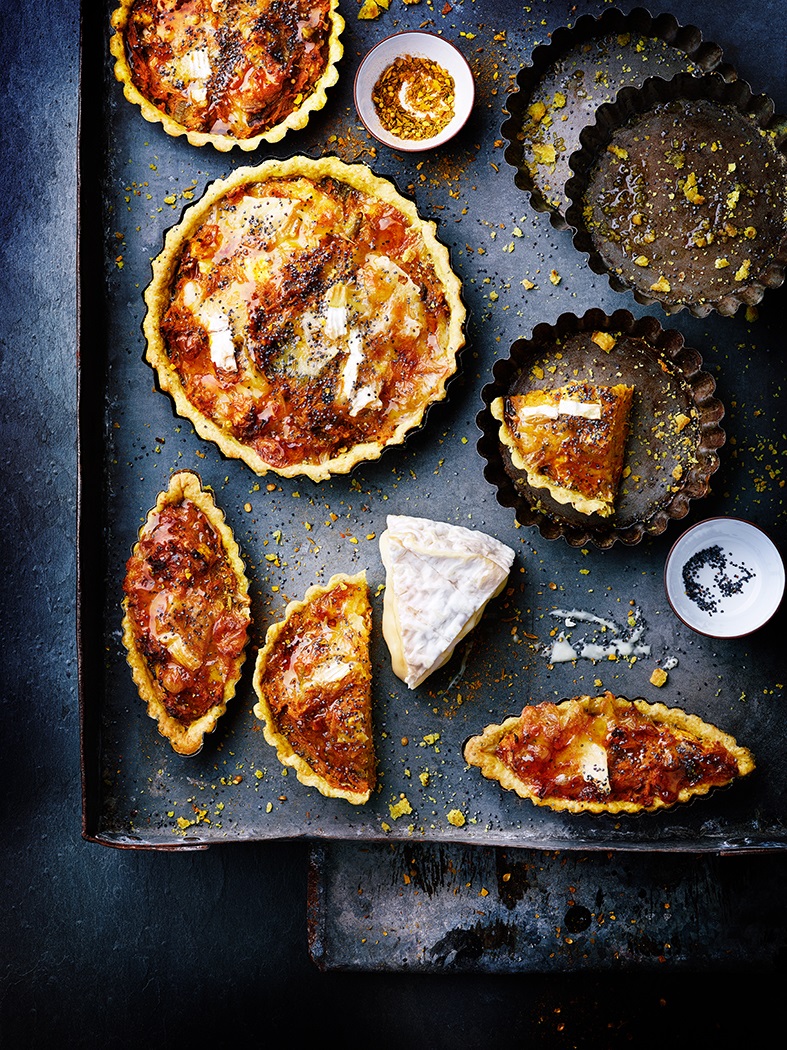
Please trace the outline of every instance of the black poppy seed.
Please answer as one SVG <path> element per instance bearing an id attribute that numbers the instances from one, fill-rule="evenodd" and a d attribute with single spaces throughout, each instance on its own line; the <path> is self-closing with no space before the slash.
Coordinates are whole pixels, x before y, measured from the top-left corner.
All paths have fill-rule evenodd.
<path id="1" fill-rule="evenodd" d="M 686 596 L 702 610 L 710 615 L 718 611 L 718 597 L 731 597 L 742 592 L 743 586 L 755 576 L 754 572 L 744 565 L 728 561 L 720 545 L 712 545 L 695 553 L 683 566 L 682 575 Z M 701 570 L 707 567 L 713 569 L 712 588 L 699 582 L 698 577 Z"/>

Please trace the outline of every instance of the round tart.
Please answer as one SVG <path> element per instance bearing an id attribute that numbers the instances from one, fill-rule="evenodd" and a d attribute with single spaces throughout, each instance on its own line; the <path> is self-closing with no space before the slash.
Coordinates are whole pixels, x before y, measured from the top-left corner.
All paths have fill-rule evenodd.
<path id="1" fill-rule="evenodd" d="M 564 186 L 572 174 L 568 158 L 579 145 L 580 131 L 593 120 L 598 106 L 613 100 L 621 88 L 641 85 L 648 78 L 656 74 L 666 79 L 680 72 L 701 73 L 716 70 L 727 79 L 735 79 L 733 67 L 722 63 L 722 49 L 716 44 L 704 40 L 698 27 L 679 24 L 671 14 L 652 15 L 641 7 L 627 13 L 612 7 L 599 16 L 581 15 L 572 26 L 560 26 L 551 36 L 549 43 L 537 47 L 517 76 L 517 90 L 507 98 L 508 117 L 500 130 L 509 143 L 504 157 L 515 169 L 515 183 L 528 194 L 535 211 L 547 212 L 554 228 L 566 229 L 565 211 L 569 204 Z"/>
<path id="2" fill-rule="evenodd" d="M 496 362 L 493 381 L 481 390 L 485 406 L 476 419 L 482 432 L 477 451 L 486 459 L 485 478 L 496 487 L 499 504 L 514 508 L 518 524 L 535 525 L 546 539 L 564 538 L 571 546 L 611 547 L 616 541 L 634 545 L 646 535 L 661 534 L 671 519 L 685 517 L 691 500 L 706 496 L 725 436 L 720 424 L 725 409 L 715 397 L 715 379 L 701 369 L 701 359 L 676 330 L 664 330 L 652 316 L 637 319 L 623 309 L 610 316 L 595 308 L 581 317 L 564 313 L 554 325 L 537 324 L 530 339 L 516 340 L 507 359 Z"/>
<path id="3" fill-rule="evenodd" d="M 249 584 L 236 542 L 222 512 L 197 474 L 183 469 L 172 474 L 167 489 L 160 493 L 155 506 L 148 514 L 126 566 L 123 603 L 123 641 L 134 681 L 151 717 L 157 721 L 160 734 L 169 740 L 175 753 L 193 756 L 202 748 L 204 734 L 212 732 L 235 692 L 245 657 L 250 619 Z"/>
<path id="4" fill-rule="evenodd" d="M 651 77 L 640 90 L 626 88 L 614 102 L 598 108 L 596 124 L 583 130 L 580 147 L 570 160 L 576 174 L 565 186 L 571 203 L 565 217 L 575 231 L 574 246 L 588 254 L 592 270 L 607 274 L 614 290 L 631 290 L 638 302 L 648 305 L 658 301 L 669 315 L 685 308 L 697 316 L 734 314 L 741 304 L 752 305 L 761 300 L 765 289 L 783 283 L 787 256 L 787 135 L 766 96 L 754 96 L 744 82 L 727 83 L 713 73 L 704 77 L 679 76 L 670 82 Z"/>
<path id="5" fill-rule="evenodd" d="M 420 219 L 414 205 L 363 164 L 348 165 L 333 157 L 296 157 L 242 169 L 213 185 L 166 236 L 164 251 L 153 261 L 153 279 L 145 294 L 147 357 L 180 414 L 190 419 L 200 435 L 215 442 L 227 456 L 240 458 L 258 474 L 303 475 L 317 481 L 348 471 L 359 462 L 378 458 L 385 447 L 403 442 L 407 433 L 422 423 L 428 405 L 445 397 L 447 381 L 457 370 L 457 354 L 464 342 L 465 310 L 446 247 L 437 241 L 434 222 Z"/>
<path id="6" fill-rule="evenodd" d="M 255 149 L 262 141 L 277 142 L 291 129 L 304 128 L 311 113 L 325 106 L 327 89 L 339 79 L 336 64 L 344 52 L 339 38 L 345 23 L 334 0 L 186 0 L 123 0 L 111 17 L 115 32 L 110 41 L 110 50 L 115 59 L 115 74 L 128 100 L 139 106 L 146 121 L 160 122 L 168 135 L 185 135 L 193 146 L 212 145 L 224 152 L 236 145 L 246 151 Z"/>

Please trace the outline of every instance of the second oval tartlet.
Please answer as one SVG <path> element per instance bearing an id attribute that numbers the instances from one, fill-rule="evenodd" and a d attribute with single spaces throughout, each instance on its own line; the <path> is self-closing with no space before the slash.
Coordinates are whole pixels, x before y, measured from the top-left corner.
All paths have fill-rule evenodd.
<path id="1" fill-rule="evenodd" d="M 408 432 L 421 425 L 429 405 L 446 397 L 446 385 L 457 369 L 466 313 L 447 248 L 437 240 L 435 223 L 421 218 L 412 202 L 363 164 L 346 164 L 334 156 L 314 159 L 299 156 L 241 169 L 214 184 L 167 235 L 163 252 L 153 261 L 153 279 L 144 296 L 148 307 L 143 325 L 149 361 L 180 414 L 190 419 L 200 435 L 215 442 L 227 456 L 241 459 L 258 474 L 303 475 L 317 481 L 350 471 L 357 463 L 378 458 L 387 446 L 403 443 Z"/>

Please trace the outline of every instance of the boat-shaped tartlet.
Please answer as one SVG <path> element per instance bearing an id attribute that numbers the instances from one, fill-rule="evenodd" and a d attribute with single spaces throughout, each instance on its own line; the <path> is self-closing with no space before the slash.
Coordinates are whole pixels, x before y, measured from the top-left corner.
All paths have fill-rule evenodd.
<path id="1" fill-rule="evenodd" d="M 570 158 L 575 173 L 565 186 L 570 203 L 565 218 L 574 231 L 574 246 L 587 253 L 590 268 L 607 276 L 614 291 L 630 291 L 641 304 L 659 303 L 669 315 L 685 309 L 697 316 L 734 314 L 740 306 L 757 304 L 767 289 L 783 284 L 787 262 L 787 135 L 783 118 L 774 116 L 772 102 L 765 96 L 753 96 L 745 82 L 725 82 L 717 73 L 699 77 L 681 75 L 669 81 L 651 77 L 640 89 L 628 88 L 596 112 L 596 123 L 587 127 L 580 136 L 581 146 Z"/>
<path id="2" fill-rule="evenodd" d="M 151 717 L 177 754 L 194 755 L 202 748 L 204 735 L 213 732 L 230 699 L 234 696 L 244 660 L 250 620 L 249 586 L 240 552 L 223 514 L 196 473 L 182 469 L 171 476 L 168 488 L 160 493 L 155 506 L 148 514 L 126 566 L 123 603 L 123 641 L 134 681 Z"/>
<path id="3" fill-rule="evenodd" d="M 479 622 L 488 603 L 501 592 L 508 578 L 515 554 L 511 548 L 483 532 L 444 522 L 403 515 L 388 515 L 386 528 L 379 540 L 380 553 L 386 572 L 383 619 L 383 634 L 389 649 L 394 673 L 414 690 L 435 671 L 447 663 L 459 643 Z"/>
<path id="4" fill-rule="evenodd" d="M 545 488 L 558 503 L 572 505 L 579 513 L 611 516 L 615 510 L 615 501 L 623 467 L 634 387 L 626 384 L 596 385 L 586 382 L 573 382 L 557 388 L 532 390 L 522 394 L 496 398 L 490 406 L 492 414 L 500 424 L 500 439 L 509 449 L 514 467 L 526 472 L 529 485 L 534 489 Z"/>
<path id="5" fill-rule="evenodd" d="M 167 0 L 122 0 L 111 19 L 110 51 L 115 60 L 114 70 L 128 100 L 139 106 L 144 119 L 161 124 L 167 135 L 185 135 L 193 146 L 210 144 L 224 153 L 236 146 L 245 151 L 256 149 L 262 142 L 278 142 L 289 130 L 304 128 L 311 114 L 325 106 L 327 89 L 338 81 L 337 63 L 344 53 L 340 37 L 344 24 L 336 0 L 189 0 L 177 4 Z"/>
<path id="6" fill-rule="evenodd" d="M 470 765 L 478 767 L 484 776 L 539 806 L 574 813 L 634 814 L 658 811 L 709 793 L 712 789 L 725 786 L 753 771 L 755 764 L 751 752 L 712 724 L 678 709 L 640 699 L 630 700 L 607 692 L 598 696 L 580 696 L 557 703 L 546 702 L 525 707 L 521 715 L 487 726 L 480 735 L 471 737 L 464 746 L 464 757 Z"/>
<path id="7" fill-rule="evenodd" d="M 163 252 L 153 261 L 153 280 L 145 292 L 147 357 L 180 414 L 190 419 L 200 435 L 215 442 L 227 456 L 241 459 L 258 474 L 304 475 L 316 481 L 347 472 L 359 462 L 375 459 L 422 424 L 429 405 L 446 397 L 446 385 L 457 369 L 466 313 L 447 248 L 438 241 L 434 222 L 421 219 L 414 205 L 363 164 L 346 164 L 333 156 L 314 159 L 299 157 L 238 169 L 226 179 L 214 183 L 167 235 Z"/>
<path id="8" fill-rule="evenodd" d="M 342 798 L 357 806 L 367 802 L 377 779 L 371 705 L 371 666 L 370 655 L 371 609 L 365 572 L 353 575 L 335 574 L 326 585 L 310 586 L 303 599 L 289 603 L 283 620 L 270 626 L 256 662 L 253 683 L 258 699 L 253 712 L 262 721 L 265 740 L 274 747 L 282 764 L 293 768 L 299 781 L 332 798 Z"/>

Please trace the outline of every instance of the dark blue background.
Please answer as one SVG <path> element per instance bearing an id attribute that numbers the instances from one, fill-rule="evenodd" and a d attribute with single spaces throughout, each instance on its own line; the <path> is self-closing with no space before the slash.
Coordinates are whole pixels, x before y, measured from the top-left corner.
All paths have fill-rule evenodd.
<path id="1" fill-rule="evenodd" d="M 0 908 L 0 1046 L 5 1047 L 111 1047 L 296 1044 L 317 1039 L 400 1047 L 732 1045 L 745 1037 L 756 1045 L 780 1009 L 771 979 L 786 968 L 785 857 L 734 857 L 738 912 L 762 933 L 765 974 L 748 947 L 738 973 L 615 973 L 417 975 L 404 973 L 321 973 L 309 957 L 306 918 L 308 844 L 270 842 L 175 854 L 119 851 L 83 842 L 80 836 L 80 784 L 75 601 L 77 290 L 76 264 L 79 7 L 77 0 L 3 0 L 0 10 L 2 149 L 0 268 L 2 383 L 3 578 L 0 748 L 3 898 Z M 785 0 L 685 0 L 670 7 L 679 19 L 699 25 L 707 37 L 724 43 L 725 58 L 740 68 L 761 70 L 780 112 L 787 111 Z M 538 3 L 510 4 L 512 19 Z M 100 5 L 84 3 L 85 18 L 95 17 Z M 353 19 L 355 0 L 343 0 L 342 10 Z"/>

